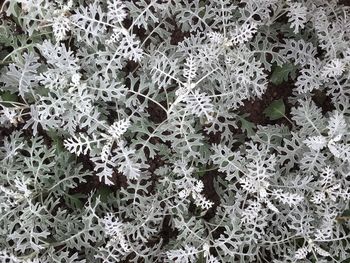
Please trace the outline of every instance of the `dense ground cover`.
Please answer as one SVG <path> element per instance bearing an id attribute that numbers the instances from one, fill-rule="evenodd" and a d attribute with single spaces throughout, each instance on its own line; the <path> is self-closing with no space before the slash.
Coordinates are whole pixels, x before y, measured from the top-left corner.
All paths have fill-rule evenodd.
<path id="1" fill-rule="evenodd" d="M 304 0 L 300 1 L 270 0 L 218 1 L 94 0 L 2 0 L 0 32 L 0 256 L 1 262 L 145 262 L 344 262 L 349 258 L 350 110 L 350 13 L 345 1 Z"/>

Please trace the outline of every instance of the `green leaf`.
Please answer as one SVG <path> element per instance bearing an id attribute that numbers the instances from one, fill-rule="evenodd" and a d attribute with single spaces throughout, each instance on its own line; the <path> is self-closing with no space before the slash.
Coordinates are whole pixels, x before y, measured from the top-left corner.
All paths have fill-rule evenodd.
<path id="1" fill-rule="evenodd" d="M 74 210 L 79 210 L 83 208 L 84 206 L 83 202 L 79 199 L 84 198 L 85 198 L 85 195 L 80 193 L 76 193 L 71 195 L 67 194 L 63 197 L 66 205 L 70 208 Z"/>
<path id="2" fill-rule="evenodd" d="M 205 169 L 201 170 L 200 168 L 199 171 L 196 172 L 197 176 L 199 177 L 203 177 L 205 175 L 206 171 Z"/>
<path id="3" fill-rule="evenodd" d="M 2 100 L 5 101 L 14 102 L 18 102 L 18 96 L 16 94 L 12 93 L 9 91 L 1 91 L 0 94 Z"/>
<path id="4" fill-rule="evenodd" d="M 0 53 L 0 70 L 3 66 L 4 67 L 10 64 L 12 62 L 10 61 L 3 61 L 3 59 L 10 53 L 6 50 L 1 50 Z M 0 34 L 1 36 L 1 31 Z"/>
<path id="5" fill-rule="evenodd" d="M 48 136 L 52 139 L 52 143 L 55 149 L 56 155 L 58 155 L 62 152 L 66 151 L 63 144 L 63 140 L 61 135 L 55 130 L 53 129 L 49 129 L 47 132 Z"/>
<path id="6" fill-rule="evenodd" d="M 98 188 L 94 196 L 97 197 L 99 196 L 101 201 L 102 202 L 106 203 L 108 201 L 108 197 L 112 192 L 113 191 L 109 188 L 105 186 L 102 186 Z"/>
<path id="7" fill-rule="evenodd" d="M 210 166 L 199 166 L 197 171 L 194 173 L 196 173 L 198 177 L 202 177 L 209 171 L 213 171 L 218 169 L 218 167 Z"/>
<path id="8" fill-rule="evenodd" d="M 254 135 L 255 133 L 254 129 L 256 128 L 255 124 L 245 119 L 244 117 L 237 115 L 238 119 L 239 120 L 241 124 L 241 128 L 243 132 L 246 132 L 247 136 L 250 137 Z"/>
<path id="9" fill-rule="evenodd" d="M 263 112 L 270 120 L 276 120 L 281 118 L 285 116 L 285 105 L 282 99 L 281 99 L 273 101 Z"/>
<path id="10" fill-rule="evenodd" d="M 0 101 L 13 102 L 18 102 L 18 96 L 16 94 L 12 93 L 9 91 L 0 91 Z M 6 107 L 11 107 L 14 106 L 10 103 L 7 103 L 1 102 L 1 106 L 2 105 Z"/>
<path id="11" fill-rule="evenodd" d="M 197 261 L 197 263 L 205 263 L 206 261 L 204 256 L 204 252 L 202 250 L 199 254 Z"/>
<path id="12" fill-rule="evenodd" d="M 350 217 L 350 209 L 348 209 L 344 211 L 341 216 L 343 216 Z"/>
<path id="13" fill-rule="evenodd" d="M 286 64 L 283 64 L 282 67 L 277 66 L 274 70 L 271 76 L 270 80 L 273 84 L 278 85 L 282 84 L 283 82 L 287 82 L 290 74 L 292 79 L 295 79 L 296 75 L 296 67 L 294 64 L 290 63 Z"/>

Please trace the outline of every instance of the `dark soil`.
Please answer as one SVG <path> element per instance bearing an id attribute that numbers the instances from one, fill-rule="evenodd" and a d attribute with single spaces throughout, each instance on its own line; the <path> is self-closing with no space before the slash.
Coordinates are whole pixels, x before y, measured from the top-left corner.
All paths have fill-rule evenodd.
<path id="1" fill-rule="evenodd" d="M 339 3 L 340 4 L 347 5 L 345 6 L 350 6 L 350 0 L 340 0 Z"/>

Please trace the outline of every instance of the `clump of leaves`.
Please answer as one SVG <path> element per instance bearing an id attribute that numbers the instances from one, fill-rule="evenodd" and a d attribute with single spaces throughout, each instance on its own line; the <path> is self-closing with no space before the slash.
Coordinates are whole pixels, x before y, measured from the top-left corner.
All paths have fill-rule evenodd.
<path id="1" fill-rule="evenodd" d="M 0 26 L 0 93 L 0 125 L 6 135 L 0 144 L 0 237 L 1 243 L 0 256 L 1 262 L 178 262 L 341 262 L 349 257 L 349 225 L 347 220 L 339 220 L 349 208 L 350 123 L 349 88 L 350 50 L 349 9 L 333 1 L 319 0 L 285 1 L 269 0 L 205 1 L 39 0 L 33 1 L 5 0 L 2 9 L 4 17 Z M 270 84 L 283 86 L 286 82 L 294 84 L 293 96 L 274 101 L 262 112 L 272 121 L 285 117 L 286 106 L 290 107 L 291 128 L 281 124 L 254 127 L 239 111 L 247 100 L 261 98 Z M 325 114 L 310 98 L 318 90 L 330 96 L 333 109 Z"/>

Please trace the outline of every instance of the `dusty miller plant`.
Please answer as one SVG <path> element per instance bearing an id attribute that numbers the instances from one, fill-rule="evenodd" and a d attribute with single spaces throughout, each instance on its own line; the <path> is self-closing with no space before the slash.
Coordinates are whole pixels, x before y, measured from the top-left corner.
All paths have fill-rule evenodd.
<path id="1" fill-rule="evenodd" d="M 348 258 L 350 246 L 349 217 L 345 214 L 349 207 L 350 149 L 350 10 L 333 0 L 225 0 L 205 1 L 137 0 L 133 1 L 111 0 L 4 0 L 0 30 L 1 85 L 0 118 L 2 140 L 0 146 L 0 262 L 109 262 L 209 262 L 342 262 Z M 253 127 L 241 110 L 246 101 L 260 98 L 266 91 L 274 68 L 292 64 L 296 71 L 293 93 L 288 102 L 292 107 L 288 120 L 291 125 L 277 124 Z M 325 93 L 331 102 L 331 110 L 324 112 L 312 99 L 316 92 Z M 204 175 L 211 178 L 216 197 L 208 196 Z M 220 139 L 213 142 L 213 135 Z"/>

